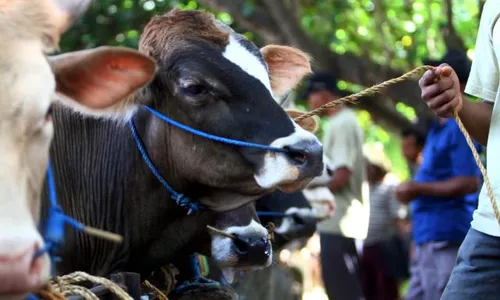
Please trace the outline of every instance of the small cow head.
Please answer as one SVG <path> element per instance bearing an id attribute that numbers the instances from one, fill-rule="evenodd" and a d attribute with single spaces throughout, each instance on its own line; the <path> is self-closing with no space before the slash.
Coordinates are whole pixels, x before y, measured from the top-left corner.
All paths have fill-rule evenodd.
<path id="1" fill-rule="evenodd" d="M 37 228 L 42 184 L 47 167 L 50 143 L 53 133 L 51 118 L 51 107 L 57 92 L 66 100 L 99 109 L 111 106 L 151 79 L 155 71 L 155 63 L 149 58 L 135 51 L 109 48 L 85 51 L 50 58 L 46 55 L 57 49 L 60 36 L 88 7 L 90 0 L 16 0 L 0 0 L 0 41 L 2 46 L 0 52 L 0 144 L 2 148 L 0 161 L 0 298 L 16 299 L 37 288 L 48 280 L 50 263 L 47 254 L 34 260 L 34 253 L 44 245 Z M 91 102 L 87 99 L 99 96 Z"/>
<path id="2" fill-rule="evenodd" d="M 231 211 L 217 213 L 215 220 L 215 227 L 220 230 L 235 237 L 234 239 L 215 233 L 211 232 L 211 256 L 214 262 L 222 271 L 226 281 L 232 282 L 236 270 L 253 270 L 269 266 L 272 261 L 272 250 L 271 243 L 268 237 L 268 230 L 261 225 L 257 216 L 254 203 L 252 202 Z"/>
<path id="3" fill-rule="evenodd" d="M 322 146 L 314 135 L 298 126 L 275 101 L 290 91 L 310 70 L 309 57 L 300 50 L 289 47 L 270 45 L 259 50 L 253 43 L 216 20 L 211 14 L 199 11 L 172 10 L 165 15 L 154 17 L 146 27 L 141 37 L 139 49 L 157 60 L 160 70 L 151 84 L 142 91 L 141 102 L 190 127 L 224 137 L 288 149 L 288 154 L 220 144 L 171 127 L 146 111 L 139 113 L 149 144 L 149 151 L 153 158 L 168 157 L 169 172 L 188 179 L 184 186 L 197 187 L 199 199 L 206 205 L 217 211 L 232 209 L 257 198 L 262 194 L 278 187 L 290 191 L 304 187 L 312 178 L 320 174 L 322 167 Z"/>

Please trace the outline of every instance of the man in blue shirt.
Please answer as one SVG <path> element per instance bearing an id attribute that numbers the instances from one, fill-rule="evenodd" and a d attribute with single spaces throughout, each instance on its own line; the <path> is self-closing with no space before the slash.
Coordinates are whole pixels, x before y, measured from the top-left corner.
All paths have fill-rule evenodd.
<path id="1" fill-rule="evenodd" d="M 410 286 L 406 299 L 411 300 L 423 299 L 434 300 L 439 300 L 447 283 L 455 263 L 458 249 L 469 230 L 473 212 L 477 204 L 480 173 L 465 139 L 454 120 L 440 118 L 430 126 L 422 154 L 423 160 L 412 181 L 404 183 L 397 187 L 395 192 L 399 201 L 410 204 L 412 219 L 412 233 L 416 246 L 411 268 L 411 275 Z M 464 53 L 450 50 L 441 62 L 434 62 L 433 64 L 447 63 L 454 69 L 458 71 L 460 82 L 465 86 L 470 68 L 470 62 Z"/>

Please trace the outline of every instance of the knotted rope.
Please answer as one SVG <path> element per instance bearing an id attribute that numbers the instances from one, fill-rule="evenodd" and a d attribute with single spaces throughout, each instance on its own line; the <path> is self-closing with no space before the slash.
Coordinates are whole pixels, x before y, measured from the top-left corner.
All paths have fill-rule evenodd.
<path id="1" fill-rule="evenodd" d="M 104 286 L 112 293 L 122 300 L 133 300 L 133 298 L 124 291 L 120 286 L 108 279 L 87 274 L 83 272 L 75 272 L 70 274 L 58 277 L 54 277 L 49 284 L 45 286 L 42 290 L 37 293 L 40 299 L 47 300 L 58 300 L 65 299 L 69 296 L 80 296 L 87 300 L 100 300 L 90 289 L 76 284 L 87 281 Z"/>
<path id="2" fill-rule="evenodd" d="M 318 108 L 299 116 L 294 119 L 297 122 L 319 114 L 325 110 L 341 104 L 349 103 L 356 104 L 359 99 L 363 97 L 372 95 L 380 92 L 387 87 L 396 84 L 412 79 L 417 75 L 419 75 L 428 70 L 433 70 L 436 68 L 432 66 L 420 66 L 413 70 L 400 76 L 373 86 L 362 91 L 339 99 L 334 100 Z M 456 110 L 453 115 L 456 122 L 459 128 L 463 134 L 477 164 L 482 174 L 489 198 L 497 221 L 500 226 L 500 213 L 486 169 L 482 163 L 479 155 L 470 136 L 458 115 Z"/>
<path id="3" fill-rule="evenodd" d="M 46 284 L 37 294 L 38 298 L 44 300 L 44 299 L 53 300 L 64 300 L 66 299 L 63 294 L 60 293 L 54 290 L 51 284 Z"/>

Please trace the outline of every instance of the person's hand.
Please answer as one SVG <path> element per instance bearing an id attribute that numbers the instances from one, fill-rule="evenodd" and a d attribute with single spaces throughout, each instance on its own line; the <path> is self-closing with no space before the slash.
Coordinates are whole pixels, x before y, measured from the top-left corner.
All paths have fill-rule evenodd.
<path id="1" fill-rule="evenodd" d="M 434 112 L 440 117 L 447 118 L 452 117 L 454 111 L 460 111 L 463 103 L 459 80 L 454 70 L 448 64 L 442 64 L 433 70 L 427 70 L 419 81 L 419 85 L 422 92 L 421 97 Z"/>
<path id="2" fill-rule="evenodd" d="M 408 204 L 410 202 L 415 198 L 418 196 L 416 183 L 412 182 L 405 182 L 396 187 L 394 191 L 396 197 L 398 201 L 404 204 Z"/>

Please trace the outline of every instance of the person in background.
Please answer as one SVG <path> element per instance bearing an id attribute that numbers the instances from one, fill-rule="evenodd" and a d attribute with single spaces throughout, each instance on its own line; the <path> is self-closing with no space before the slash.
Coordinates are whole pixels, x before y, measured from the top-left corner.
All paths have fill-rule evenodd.
<path id="1" fill-rule="evenodd" d="M 416 128 L 411 127 L 402 131 L 401 138 L 401 143 L 402 153 L 407 163 L 410 174 L 410 180 L 413 178 L 421 163 L 422 159 L 422 153 L 426 138 L 425 134 Z M 411 233 L 411 214 L 407 204 L 402 204 L 401 211 L 406 215 L 400 215 L 401 219 L 399 223 L 399 228 L 404 240 L 404 244 L 410 261 L 412 259 L 415 251 L 415 247 Z M 427 123 L 427 120 L 421 120 L 422 123 Z M 424 127 L 421 123 L 419 127 Z M 406 265 L 409 266 L 409 261 Z"/>
<path id="2" fill-rule="evenodd" d="M 406 299 L 412 300 L 417 299 L 439 300 L 447 283 L 456 260 L 458 249 L 470 227 L 473 208 L 477 202 L 477 194 L 479 182 L 479 171 L 469 147 L 456 122 L 452 119 L 439 118 L 430 126 L 423 151 L 423 160 L 412 181 L 403 183 L 396 188 L 396 197 L 403 203 L 410 203 L 413 238 L 416 246 L 411 268 L 411 274 L 410 285 Z M 427 62 L 427 64 L 437 64 L 446 63 L 452 66 L 457 72 L 462 92 L 470 69 L 470 62 L 465 53 L 451 49 L 440 62 Z"/>
<path id="3" fill-rule="evenodd" d="M 397 240 L 399 216 L 400 205 L 394 196 L 394 190 L 398 183 L 385 180 L 388 174 L 391 170 L 391 162 L 382 149 L 373 145 L 365 145 L 363 152 L 367 162 L 367 177 L 369 185 L 370 195 L 370 214 L 368 232 L 363 245 L 363 250 L 361 258 L 361 281 L 364 294 L 367 300 L 395 300 L 399 299 L 399 288 L 398 279 L 393 272 L 394 266 L 407 263 L 407 259 L 406 255 L 401 256 L 394 252 L 396 243 L 402 247 L 401 240 Z M 400 246 L 399 250 L 404 250 Z"/>
<path id="4" fill-rule="evenodd" d="M 401 142 L 402 152 L 407 162 L 411 177 L 414 176 L 421 162 L 421 156 L 423 148 L 425 144 L 425 135 L 419 131 L 412 128 L 408 128 L 402 132 Z"/>
<path id="5" fill-rule="evenodd" d="M 422 97 L 436 114 L 443 118 L 452 118 L 454 111 L 458 114 L 468 132 L 475 140 L 488 147 L 486 155 L 488 176 L 492 186 L 494 199 L 500 199 L 500 170 L 496 164 L 500 150 L 500 76 L 500 8 L 499 1 L 487 0 L 484 4 L 483 10 L 481 14 L 475 49 L 475 56 L 466 87 L 465 92 L 482 100 L 477 102 L 468 101 L 462 92 L 462 83 L 459 72 L 451 65 L 441 64 L 435 70 L 427 71 L 420 80 L 419 84 L 422 90 Z M 458 257 L 449 281 L 442 296 L 441 300 L 467 300 L 471 299 L 486 300 L 498 299 L 500 294 L 500 226 L 496 217 L 485 185 L 484 184 L 479 197 L 479 204 L 473 215 L 471 226 L 458 252 Z M 447 222 L 452 222 L 451 217 Z"/>
<path id="6" fill-rule="evenodd" d="M 368 225 L 368 195 L 363 195 L 363 186 L 366 175 L 365 163 L 362 152 L 363 139 L 363 132 L 357 121 L 355 113 L 349 108 L 339 105 L 325 111 L 321 116 L 327 119 L 324 124 L 322 138 L 324 154 L 331 162 L 334 167 L 334 175 L 327 185 L 335 197 L 336 205 L 335 214 L 317 225 L 320 235 L 322 275 L 325 289 L 329 299 L 352 300 L 358 300 L 363 299 L 359 274 L 359 260 L 355 242 L 355 239 L 365 239 Z M 315 109 L 339 97 L 340 93 L 337 87 L 337 80 L 332 73 L 320 72 L 312 75 L 309 80 L 305 94 L 310 110 Z"/>

